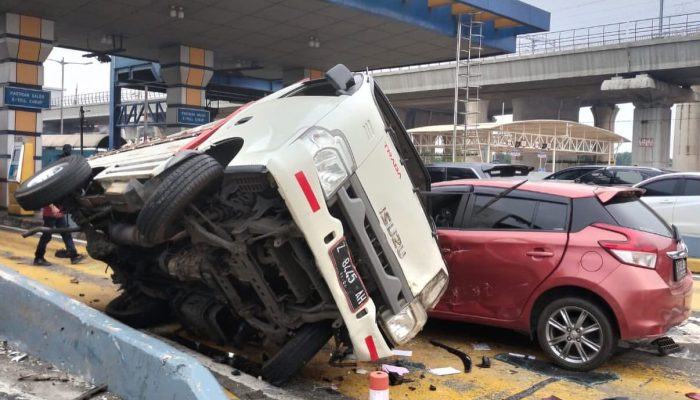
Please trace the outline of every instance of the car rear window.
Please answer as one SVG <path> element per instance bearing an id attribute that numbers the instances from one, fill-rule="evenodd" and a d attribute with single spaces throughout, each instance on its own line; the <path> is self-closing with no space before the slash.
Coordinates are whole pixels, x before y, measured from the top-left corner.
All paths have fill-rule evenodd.
<path id="1" fill-rule="evenodd" d="M 469 179 L 478 179 L 478 177 L 474 171 L 470 168 L 454 168 L 448 167 L 447 169 L 446 180 Z"/>
<path id="2" fill-rule="evenodd" d="M 678 179 L 665 179 L 661 180 L 655 181 L 641 187 L 646 190 L 643 196 L 673 196 Z"/>
<path id="3" fill-rule="evenodd" d="M 440 167 L 427 167 L 431 182 L 434 183 L 441 182 L 445 180 L 445 169 Z"/>
<path id="4" fill-rule="evenodd" d="M 651 233 L 668 237 L 673 237 L 673 233 L 668 225 L 649 208 L 642 202 L 636 198 L 618 198 L 604 205 L 606 209 L 620 226 Z"/>

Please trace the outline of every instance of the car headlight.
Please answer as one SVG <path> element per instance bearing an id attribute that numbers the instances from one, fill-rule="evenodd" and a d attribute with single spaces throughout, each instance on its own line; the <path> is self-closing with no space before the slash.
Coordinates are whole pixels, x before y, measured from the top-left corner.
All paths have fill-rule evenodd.
<path id="1" fill-rule="evenodd" d="M 441 269 L 428 283 L 424 288 L 419 295 L 420 300 L 423 306 L 427 310 L 432 309 L 437 303 L 447 287 L 448 280 L 448 276 L 445 270 Z"/>
<path id="2" fill-rule="evenodd" d="M 301 136 L 313 157 L 315 168 L 326 199 L 332 197 L 340 186 L 346 181 L 349 176 L 355 169 L 355 163 L 349 146 L 341 131 L 335 130 L 332 132 L 320 127 L 311 127 Z"/>
<path id="3" fill-rule="evenodd" d="M 384 321 L 384 329 L 394 345 L 402 345 L 411 339 L 420 331 L 427 321 L 427 315 L 425 310 L 421 304 L 414 300 L 414 301 L 398 313 Z"/>

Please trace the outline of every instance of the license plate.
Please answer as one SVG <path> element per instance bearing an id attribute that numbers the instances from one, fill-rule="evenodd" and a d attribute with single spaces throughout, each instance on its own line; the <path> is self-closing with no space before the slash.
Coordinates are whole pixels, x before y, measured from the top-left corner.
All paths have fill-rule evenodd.
<path id="1" fill-rule="evenodd" d="M 682 259 L 678 259 L 674 260 L 674 276 L 676 281 L 678 281 L 682 279 L 686 276 L 687 272 L 687 259 L 683 258 Z"/>
<path id="2" fill-rule="evenodd" d="M 345 293 L 349 305 L 353 312 L 357 310 L 368 301 L 369 297 L 366 289 L 354 265 L 346 240 L 343 238 L 331 249 L 330 253 L 336 270 L 336 274 L 341 285 Z"/>

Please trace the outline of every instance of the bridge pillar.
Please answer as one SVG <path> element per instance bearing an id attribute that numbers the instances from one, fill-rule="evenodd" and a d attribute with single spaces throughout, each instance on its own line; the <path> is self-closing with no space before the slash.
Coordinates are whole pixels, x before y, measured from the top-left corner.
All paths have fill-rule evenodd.
<path id="1" fill-rule="evenodd" d="M 615 119 L 619 110 L 618 106 L 614 104 L 596 104 L 591 107 L 591 111 L 593 115 L 594 121 L 594 126 L 600 128 L 615 132 L 614 131 L 615 125 Z"/>
<path id="2" fill-rule="evenodd" d="M 664 168 L 670 168 L 670 158 L 669 153 L 670 149 L 671 129 L 671 103 L 663 101 L 656 101 L 654 102 L 635 102 L 635 108 L 633 116 L 632 161 L 634 165 L 646 166 Z"/>
<path id="3" fill-rule="evenodd" d="M 30 177 L 41 168 L 41 157 L 42 153 L 41 136 L 43 126 L 41 110 L 48 107 L 49 93 L 41 91 L 43 83 L 43 64 L 53 47 L 54 33 L 54 22 L 36 17 L 7 13 L 0 15 L 0 34 L 3 38 L 0 42 L 0 86 L 2 90 L 0 97 L 0 207 L 7 208 L 12 214 L 25 214 L 13 199 L 14 191 L 20 182 Z M 11 166 L 12 154 L 19 145 L 23 145 L 24 156 L 21 165 Z"/>
<path id="4" fill-rule="evenodd" d="M 579 121 L 580 101 L 577 99 L 565 99 L 542 97 L 525 97 L 521 98 L 516 98 L 512 100 L 513 110 L 513 120 L 516 121 L 542 119 L 567 120 L 577 122 Z"/>
<path id="5" fill-rule="evenodd" d="M 691 103 L 681 103 L 676 105 L 676 109 L 673 152 L 673 169 L 681 172 L 696 171 L 700 171 L 700 103 L 695 102 Z"/>
<path id="6" fill-rule="evenodd" d="M 205 124 L 210 121 L 210 116 L 206 108 L 206 87 L 213 74 L 213 51 L 181 45 L 164 49 L 160 53 L 161 74 L 168 87 L 167 91 L 166 132 L 173 133 L 189 127 Z"/>

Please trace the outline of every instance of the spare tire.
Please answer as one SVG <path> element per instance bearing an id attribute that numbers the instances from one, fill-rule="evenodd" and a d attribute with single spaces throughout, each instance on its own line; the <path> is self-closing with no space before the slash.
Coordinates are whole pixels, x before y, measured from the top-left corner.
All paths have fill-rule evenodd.
<path id="1" fill-rule="evenodd" d="M 146 243 L 158 244 L 167 240 L 182 229 L 181 215 L 187 206 L 194 201 L 197 196 L 221 182 L 223 175 L 223 167 L 213 158 L 205 154 L 199 154 L 188 159 L 174 167 L 157 187 L 145 203 L 137 218 L 137 227 Z"/>
<path id="2" fill-rule="evenodd" d="M 90 178 L 92 174 L 92 169 L 84 157 L 77 155 L 72 155 L 61 158 L 47 166 L 27 180 L 23 182 L 15 192 L 15 197 L 20 206 L 27 210 L 37 210 L 50 204 L 56 203 L 83 186 Z"/>

